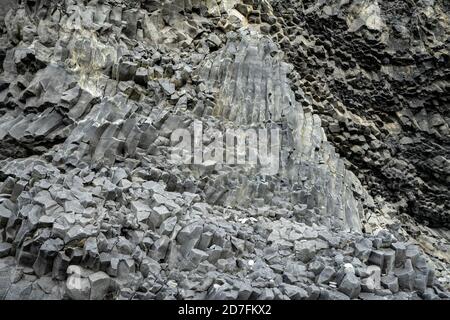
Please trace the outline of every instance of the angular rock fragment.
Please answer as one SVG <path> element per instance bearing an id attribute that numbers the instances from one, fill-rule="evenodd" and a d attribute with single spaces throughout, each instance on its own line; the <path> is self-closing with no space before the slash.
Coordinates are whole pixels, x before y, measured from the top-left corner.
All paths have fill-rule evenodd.
<path id="1" fill-rule="evenodd" d="M 410 290 L 410 291 L 414 289 L 415 272 L 413 268 L 412 263 L 410 259 L 407 259 L 405 263 L 403 268 L 395 270 L 395 275 L 398 279 L 398 284 L 401 289 Z"/>
<path id="2" fill-rule="evenodd" d="M 8 243 L 0 243 L 0 258 L 2 258 L 6 257 L 11 253 L 12 245 Z"/>
<path id="3" fill-rule="evenodd" d="M 392 274 L 388 274 L 390 275 L 383 276 L 381 279 L 381 283 L 384 288 L 388 289 L 393 293 L 397 293 L 399 290 L 398 278 Z"/>
<path id="4" fill-rule="evenodd" d="M 327 283 L 333 279 L 335 274 L 335 270 L 331 267 L 330 266 L 326 266 L 321 272 L 318 277 L 317 279 L 317 283 L 319 284 L 324 283 L 326 284 Z"/>
<path id="5" fill-rule="evenodd" d="M 105 273 L 101 271 L 89 275 L 88 279 L 91 287 L 89 300 L 100 300 L 104 299 L 106 295 L 109 291 L 112 286 L 112 281 L 110 277 Z"/>
<path id="6" fill-rule="evenodd" d="M 361 290 L 361 285 L 360 281 L 355 275 L 351 273 L 347 273 L 344 277 L 339 285 L 339 291 L 343 292 L 344 293 L 352 299 L 357 297 L 359 294 Z"/>
<path id="7" fill-rule="evenodd" d="M 377 300 L 450 299 L 448 270 L 448 169 L 447 60 L 448 13 L 442 1 L 397 2 L 264 0 L 188 1 L 4 1 L 0 7 L 0 234 L 0 299 L 154 299 L 240 299 Z M 186 163 L 179 164 L 172 155 L 185 147 Z M 231 132 L 233 147 L 215 146 Z M 412 18 L 419 35 L 409 29 Z"/>

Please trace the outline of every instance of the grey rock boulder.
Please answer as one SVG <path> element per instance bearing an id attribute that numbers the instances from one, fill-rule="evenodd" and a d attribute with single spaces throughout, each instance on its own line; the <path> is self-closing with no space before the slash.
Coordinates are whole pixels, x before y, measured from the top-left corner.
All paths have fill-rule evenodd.
<path id="1" fill-rule="evenodd" d="M 361 283 L 359 279 L 353 274 L 351 273 L 347 273 L 344 277 L 339 285 L 338 290 L 343 293 L 347 295 L 350 299 L 353 299 L 357 297 L 361 291 Z"/>

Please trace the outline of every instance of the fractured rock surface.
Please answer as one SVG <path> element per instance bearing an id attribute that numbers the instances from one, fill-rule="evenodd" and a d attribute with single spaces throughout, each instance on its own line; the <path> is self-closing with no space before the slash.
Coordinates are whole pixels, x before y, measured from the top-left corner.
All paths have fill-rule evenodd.
<path id="1" fill-rule="evenodd" d="M 433 57 L 408 60 L 398 52 L 421 48 L 414 43 L 397 49 L 388 37 L 403 32 L 385 1 L 370 6 L 366 1 L 310 6 L 309 1 L 223 0 L 199 1 L 174 0 L 170 1 L 7 1 L 0 13 L 0 278 L 0 299 L 413 299 L 450 299 L 448 211 L 448 107 L 445 93 L 448 51 L 443 41 Z M 203 141 L 208 151 L 217 139 L 217 130 L 276 129 L 280 132 L 277 173 L 266 173 L 263 165 L 211 162 L 178 164 L 170 157 L 179 146 L 170 139 L 176 129 L 192 130 L 198 122 L 203 124 Z M 448 18 L 445 3 L 426 7 Z M 433 229 L 401 214 L 405 213 L 432 222 Z M 418 72 L 411 87 L 406 65 Z M 435 33 L 435 41 L 442 41 L 443 34 Z"/>
<path id="2" fill-rule="evenodd" d="M 395 204 L 401 213 L 406 213 L 434 227 L 449 227 L 450 194 L 448 190 L 449 174 L 449 101 L 448 88 L 449 44 L 448 1 L 419 1 L 415 2 L 395 1 L 322 1 L 290 1 L 271 1 L 277 20 L 273 25 L 281 30 L 277 33 L 271 29 L 273 36 L 280 44 L 298 73 L 292 74 L 299 99 L 317 111 L 326 126 L 327 135 L 340 154 L 346 156 L 350 167 L 373 196 L 379 196 Z"/>

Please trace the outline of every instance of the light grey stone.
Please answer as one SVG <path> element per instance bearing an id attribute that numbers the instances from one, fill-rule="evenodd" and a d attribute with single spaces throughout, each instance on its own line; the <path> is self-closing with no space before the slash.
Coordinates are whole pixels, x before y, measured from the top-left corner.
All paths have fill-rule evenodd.
<path id="1" fill-rule="evenodd" d="M 91 287 L 89 279 L 85 278 L 82 277 L 76 274 L 74 274 L 69 276 L 66 282 L 66 293 L 68 297 L 74 300 L 89 300 L 90 297 Z"/>
<path id="2" fill-rule="evenodd" d="M 335 271 L 332 267 L 328 266 L 324 266 L 326 267 L 322 270 L 317 279 L 317 283 L 319 284 L 323 283 L 326 284 L 333 279 L 335 275 Z"/>
<path id="3" fill-rule="evenodd" d="M 88 279 L 89 279 L 91 289 L 90 292 L 90 300 L 103 300 L 110 289 L 111 285 L 112 287 L 111 281 L 112 281 L 110 277 L 105 273 L 101 271 L 89 275 Z"/>

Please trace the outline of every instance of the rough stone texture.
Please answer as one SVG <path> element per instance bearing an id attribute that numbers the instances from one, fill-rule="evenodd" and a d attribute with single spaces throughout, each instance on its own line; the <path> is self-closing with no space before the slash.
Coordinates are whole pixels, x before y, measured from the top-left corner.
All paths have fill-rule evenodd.
<path id="1" fill-rule="evenodd" d="M 450 299 L 448 208 L 448 70 L 448 3 L 420 1 L 413 16 L 409 4 L 387 1 L 329 1 L 325 2 L 260 0 L 158 1 L 5 1 L 0 10 L 0 299 L 321 299 Z M 201 165 L 173 163 L 171 155 L 179 146 L 169 138 L 175 129 L 190 129 L 201 121 L 206 145 L 214 144 L 217 129 L 280 128 L 279 172 L 270 175 L 263 164 L 221 164 L 211 160 Z M 417 32 L 407 31 L 413 18 Z"/>
<path id="2" fill-rule="evenodd" d="M 297 88 L 296 94 L 303 102 L 312 107 L 326 124 L 326 134 L 339 153 L 346 156 L 349 168 L 354 171 L 373 196 L 380 196 L 397 205 L 399 210 L 437 227 L 450 227 L 448 180 L 450 171 L 449 158 L 448 74 L 448 35 L 450 31 L 448 20 L 448 3 L 444 1 L 418 1 L 414 2 L 394 1 L 332 1 L 320 2 L 307 0 L 276 1 L 271 2 L 277 19 L 271 31 L 284 49 L 296 71 L 292 78 Z"/>

